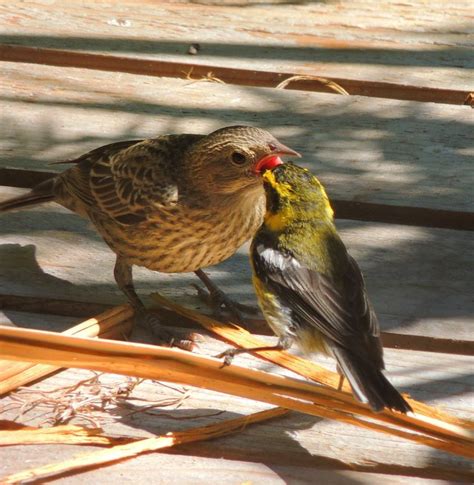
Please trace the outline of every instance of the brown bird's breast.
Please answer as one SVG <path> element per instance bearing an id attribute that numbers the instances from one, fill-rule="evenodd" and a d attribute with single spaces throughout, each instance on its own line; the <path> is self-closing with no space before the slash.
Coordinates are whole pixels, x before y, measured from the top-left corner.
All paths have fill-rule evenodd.
<path id="1" fill-rule="evenodd" d="M 94 218 L 94 224 L 109 246 L 131 264 L 142 266 L 160 272 L 190 272 L 219 263 L 233 255 L 238 248 L 253 236 L 262 223 L 265 203 L 263 194 L 257 194 L 223 206 L 216 204 L 208 210 L 196 209 L 178 205 L 157 211 L 145 221 L 131 226 L 120 225 L 110 219 Z"/>

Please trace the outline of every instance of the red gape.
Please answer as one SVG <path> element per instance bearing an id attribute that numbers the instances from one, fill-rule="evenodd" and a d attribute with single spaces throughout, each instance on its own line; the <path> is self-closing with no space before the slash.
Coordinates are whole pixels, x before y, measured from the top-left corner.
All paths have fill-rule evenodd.
<path id="1" fill-rule="evenodd" d="M 271 154 L 264 157 L 259 161 L 255 167 L 255 173 L 261 173 L 265 171 L 266 170 L 270 170 L 283 163 L 283 162 L 279 156 Z"/>

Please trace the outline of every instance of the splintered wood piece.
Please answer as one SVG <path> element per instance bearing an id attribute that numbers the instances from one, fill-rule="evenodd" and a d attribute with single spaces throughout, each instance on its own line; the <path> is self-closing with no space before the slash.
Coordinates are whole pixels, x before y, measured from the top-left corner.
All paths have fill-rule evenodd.
<path id="1" fill-rule="evenodd" d="M 80 301 L 41 297 L 22 296 L 5 294 L 0 294 L 0 307 L 6 310 L 66 316 L 82 317 L 103 312 L 114 306 L 110 304 L 92 303 Z M 434 352 L 449 354 L 474 356 L 474 341 L 409 334 L 386 332 L 381 332 L 381 337 L 385 348 L 405 349 L 415 351 Z M 196 322 L 188 319 L 184 319 L 174 311 L 162 308 L 159 312 L 165 314 L 166 325 L 190 328 L 195 326 Z M 265 320 L 261 318 L 248 318 L 245 322 L 246 328 L 252 333 L 263 335 L 273 335 Z"/>
<path id="2" fill-rule="evenodd" d="M 133 440 L 129 438 L 118 438 L 105 436 L 101 428 L 87 428 L 75 425 L 64 425 L 47 428 L 40 428 L 18 425 L 20 424 L 8 421 L 0 421 L 0 446 L 32 445 L 33 444 L 60 444 L 83 445 L 96 445 L 107 446 L 128 443 Z"/>
<path id="3" fill-rule="evenodd" d="M 122 305 L 107 310 L 96 317 L 91 318 L 72 327 L 61 334 L 66 335 L 71 335 L 83 337 L 119 338 L 120 339 L 129 334 L 132 325 L 133 309 L 128 305 Z M 25 362 L 15 362 L 0 360 L 0 395 L 11 391 L 21 386 L 29 383 L 46 376 L 60 369 L 60 367 L 46 364 L 37 364 Z"/>
<path id="4" fill-rule="evenodd" d="M 244 348 L 249 348 L 265 346 L 266 343 L 254 336 L 249 332 L 236 324 L 219 322 L 207 316 L 195 311 L 181 306 L 157 293 L 153 293 L 151 296 L 159 305 L 199 324 L 209 331 L 231 343 Z M 268 361 L 276 364 L 314 381 L 337 389 L 339 382 L 339 374 L 330 371 L 318 364 L 297 356 L 285 351 L 264 351 L 253 353 Z M 349 392 L 350 388 L 346 381 L 343 389 Z"/>
<path id="5" fill-rule="evenodd" d="M 179 432 L 169 432 L 164 435 L 136 441 L 126 444 L 118 445 L 108 449 L 80 455 L 75 458 L 59 463 L 51 464 L 13 474 L 3 478 L 1 484 L 10 484 L 43 478 L 74 471 L 78 472 L 82 469 L 94 466 L 110 464 L 124 459 L 131 458 L 140 454 L 187 443 L 202 441 L 212 439 L 245 430 L 248 425 L 272 419 L 286 415 L 289 411 L 279 407 L 224 421 Z M 63 433 L 58 428 L 50 428 L 51 434 L 58 433 L 59 441 Z"/>
<path id="6" fill-rule="evenodd" d="M 252 399 L 324 418 L 335 419 L 369 429 L 401 437 L 439 449 L 463 456 L 474 457 L 473 437 L 470 431 L 454 424 L 431 420 L 423 420 L 423 415 L 403 416 L 397 413 L 383 413 L 375 414 L 365 405 L 355 401 L 351 395 L 312 383 L 233 365 L 223 368 L 220 360 L 175 349 L 139 344 L 67 336 L 44 331 L 9 328 L 0 328 L 0 350 L 4 358 L 17 361 L 26 360 L 56 365 L 60 367 L 74 367 L 154 379 L 198 387 Z"/>
<path id="7" fill-rule="evenodd" d="M 432 427 L 437 427 L 444 432 L 449 433 L 450 424 L 452 425 L 453 437 L 463 433 L 463 428 L 474 429 L 474 422 L 460 419 L 420 402 L 416 401 L 405 395 L 404 397 L 414 410 L 416 414 L 416 418 L 411 415 L 394 414 L 386 409 L 377 415 L 379 419 L 386 419 L 394 424 L 404 423 L 419 424 L 424 428 L 423 422 Z M 252 335 L 244 329 L 234 324 L 219 322 L 197 312 L 180 306 L 158 294 L 152 294 L 153 299 L 163 307 L 171 310 L 188 319 L 194 320 L 208 330 L 234 344 L 244 348 L 264 346 L 266 343 Z M 257 356 L 296 373 L 306 378 L 327 386 L 337 389 L 339 385 L 339 374 L 328 370 L 315 363 L 284 351 L 263 351 L 253 353 Z M 345 382 L 343 387 L 348 393 L 340 393 L 342 399 L 346 400 L 346 396 L 350 394 L 350 386 Z M 473 436 L 470 431 L 467 436 Z"/>

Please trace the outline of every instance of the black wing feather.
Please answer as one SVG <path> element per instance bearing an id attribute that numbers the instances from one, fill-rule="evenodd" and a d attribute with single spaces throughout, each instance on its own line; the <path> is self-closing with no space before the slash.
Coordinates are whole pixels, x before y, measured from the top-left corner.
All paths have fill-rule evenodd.
<path id="1" fill-rule="evenodd" d="M 306 254 L 298 257 L 294 254 L 279 250 L 272 238 L 263 236 L 261 232 L 254 240 L 252 248 L 252 259 L 256 276 L 262 280 L 269 291 L 278 297 L 280 304 L 291 310 L 292 319 L 295 326 L 309 325 L 322 334 L 358 399 L 369 404 L 374 411 L 379 411 L 385 407 L 405 413 L 413 410 L 382 373 L 384 367 L 383 358 L 383 350 L 379 336 L 379 328 L 377 319 L 368 299 L 362 274 L 355 260 L 348 255 L 340 239 L 335 237 L 340 252 L 331 256 L 340 258 L 333 267 L 337 275 L 336 280 L 318 270 L 318 257 L 308 258 Z"/>
<path id="2" fill-rule="evenodd" d="M 274 247 L 260 243 L 254 244 L 252 254 L 255 271 L 258 277 L 263 279 L 269 290 L 277 295 L 281 303 L 290 308 L 299 324 L 311 324 L 332 342 L 346 348 L 358 349 L 362 352 L 376 353 L 372 355 L 382 362 L 381 347 L 378 341 L 379 329 L 377 319 L 368 300 L 362 275 L 358 266 L 351 256 L 346 253 L 347 263 L 342 282 L 336 282 L 326 275 L 300 262 L 293 254 L 285 253 Z M 368 345 L 354 345 L 354 339 L 367 341 Z"/>

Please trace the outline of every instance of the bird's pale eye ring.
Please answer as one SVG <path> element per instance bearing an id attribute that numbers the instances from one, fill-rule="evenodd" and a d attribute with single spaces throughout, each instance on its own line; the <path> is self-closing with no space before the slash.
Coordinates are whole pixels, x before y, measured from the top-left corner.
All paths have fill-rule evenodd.
<path id="1" fill-rule="evenodd" d="M 245 155 L 239 152 L 233 152 L 231 157 L 234 164 L 240 166 L 246 163 L 247 161 L 247 159 Z"/>

